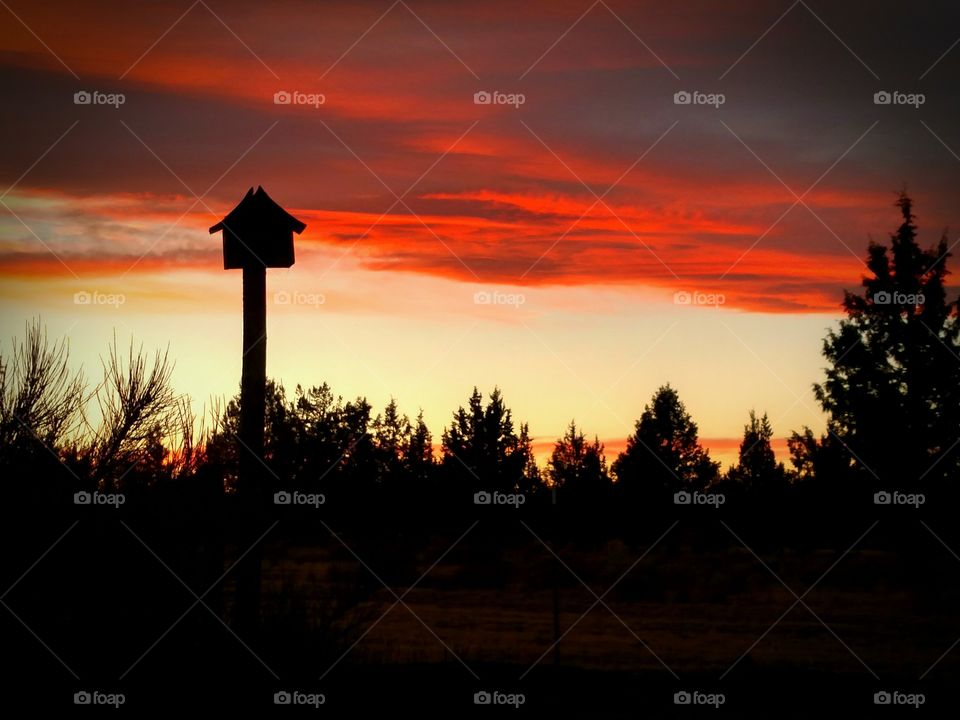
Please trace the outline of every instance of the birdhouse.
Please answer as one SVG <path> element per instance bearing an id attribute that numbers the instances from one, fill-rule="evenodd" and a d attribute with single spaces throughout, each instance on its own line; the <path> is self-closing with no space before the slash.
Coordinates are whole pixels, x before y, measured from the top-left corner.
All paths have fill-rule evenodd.
<path id="1" fill-rule="evenodd" d="M 223 249 L 224 269 L 237 269 L 249 267 L 290 267 L 295 263 L 293 233 L 301 234 L 306 225 L 279 206 L 259 185 L 255 192 L 252 187 L 237 206 L 220 222 L 210 228 L 211 235 L 223 230 Z"/>

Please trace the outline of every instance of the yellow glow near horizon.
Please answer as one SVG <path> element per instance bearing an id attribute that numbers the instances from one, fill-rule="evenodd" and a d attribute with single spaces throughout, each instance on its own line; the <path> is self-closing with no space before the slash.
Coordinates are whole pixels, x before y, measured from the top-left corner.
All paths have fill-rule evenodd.
<path id="1" fill-rule="evenodd" d="M 528 422 L 542 463 L 570 420 L 608 444 L 612 460 L 656 388 L 668 382 L 673 385 L 698 424 L 701 438 L 714 439 L 712 455 L 726 465 L 735 460 L 737 443 L 750 408 L 769 413 L 781 449 L 788 433 L 806 424 L 820 431 L 824 422 L 810 388 L 821 377 L 820 341 L 834 319 L 828 316 L 748 313 L 719 308 L 679 306 L 661 290 L 588 287 L 540 288 L 475 285 L 406 273 L 371 272 L 346 264 L 317 283 L 317 273 L 297 268 L 268 272 L 268 375 L 292 388 L 326 383 L 347 399 L 365 395 L 377 414 L 392 396 L 411 418 L 422 408 L 437 445 L 453 411 L 464 403 L 475 385 L 485 394 L 499 385 L 517 423 Z M 229 398 L 238 390 L 240 370 L 240 273 L 211 271 L 105 278 L 20 280 L 4 285 L 6 311 L 0 321 L 4 349 L 29 319 L 40 316 L 51 337 L 69 337 L 73 364 L 95 377 L 114 331 L 122 348 L 132 339 L 150 351 L 170 347 L 176 391 L 190 395 L 198 412 L 214 398 Z M 502 293 L 496 297 L 514 304 L 477 304 L 474 293 Z M 100 293 L 91 303 L 76 305 L 74 293 Z M 107 304 L 111 295 L 123 296 L 122 303 Z"/>

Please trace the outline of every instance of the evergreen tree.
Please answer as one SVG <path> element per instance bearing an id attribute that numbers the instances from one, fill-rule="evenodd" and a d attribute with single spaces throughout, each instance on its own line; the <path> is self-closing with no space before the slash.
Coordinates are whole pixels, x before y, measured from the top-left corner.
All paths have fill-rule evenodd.
<path id="1" fill-rule="evenodd" d="M 950 256 L 945 235 L 933 249 L 923 250 L 918 245 L 911 199 L 903 192 L 897 202 L 903 221 L 887 246 L 870 242 L 867 263 L 871 276 L 863 279 L 864 294 L 845 293 L 843 307 L 847 317 L 825 339 L 822 351 L 829 364 L 824 382 L 815 386 L 816 397 L 828 416 L 828 435 L 846 449 L 851 467 L 860 475 L 873 475 L 882 485 L 909 486 L 928 474 L 927 480 L 958 475 L 960 453 L 949 454 L 960 433 L 960 328 L 957 317 L 957 303 L 945 299 L 946 262 Z"/>
<path id="2" fill-rule="evenodd" d="M 443 466 L 448 477 L 475 489 L 499 490 L 505 492 L 528 492 L 536 488 L 540 481 L 532 451 L 532 446 L 526 425 L 522 425 L 520 436 L 515 431 L 511 412 L 505 405 L 500 390 L 496 388 L 490 395 L 488 404 L 484 407 L 482 396 L 475 387 L 466 407 L 460 407 L 454 414 L 451 425 L 444 431 L 442 440 Z"/>
<path id="3" fill-rule="evenodd" d="M 557 440 L 548 463 L 548 474 L 551 484 L 563 493 L 574 497 L 595 498 L 600 496 L 609 488 L 610 482 L 603 446 L 596 437 L 592 443 L 587 440 L 583 432 L 578 428 L 572 419 L 562 438 Z"/>
<path id="4" fill-rule="evenodd" d="M 744 434 L 740 445 L 738 463 L 729 473 L 729 479 L 741 483 L 746 489 L 773 489 L 784 484 L 786 480 L 786 472 L 782 463 L 777 463 L 770 441 L 773 436 L 773 430 L 766 413 L 760 419 L 751 409 L 748 424 L 744 426 Z"/>
<path id="5" fill-rule="evenodd" d="M 619 484 L 629 494 L 640 492 L 673 492 L 680 489 L 702 489 L 717 479 L 720 464 L 711 460 L 708 453 L 699 442 L 697 425 L 686 410 L 676 391 L 668 385 L 659 388 L 636 424 L 635 433 L 628 438 L 627 446 L 614 463 L 612 468 Z"/>

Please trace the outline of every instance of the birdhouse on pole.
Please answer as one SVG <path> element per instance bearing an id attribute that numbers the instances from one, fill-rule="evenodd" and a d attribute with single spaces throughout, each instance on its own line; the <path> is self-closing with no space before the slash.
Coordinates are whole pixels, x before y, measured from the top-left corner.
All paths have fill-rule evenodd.
<path id="1" fill-rule="evenodd" d="M 223 247 L 224 269 L 241 269 L 251 265 L 288 268 L 295 263 L 293 233 L 301 234 L 306 225 L 291 215 L 275 202 L 259 185 L 256 191 L 251 188 L 239 204 L 219 223 L 210 228 L 210 234 L 223 231 Z"/>
<path id="2" fill-rule="evenodd" d="M 250 532 L 258 532 L 265 496 L 262 476 L 264 447 L 266 365 L 266 267 L 290 268 L 295 262 L 293 235 L 302 233 L 306 226 L 273 201 L 259 185 L 255 191 L 251 188 L 237 206 L 220 222 L 210 228 L 210 233 L 222 232 L 224 269 L 241 269 L 243 273 L 243 313 L 240 418 L 237 438 L 239 463 L 238 494 Z M 259 617 L 260 559 L 257 553 L 250 552 L 239 570 L 237 586 L 237 623 L 246 629 L 255 629 Z"/>

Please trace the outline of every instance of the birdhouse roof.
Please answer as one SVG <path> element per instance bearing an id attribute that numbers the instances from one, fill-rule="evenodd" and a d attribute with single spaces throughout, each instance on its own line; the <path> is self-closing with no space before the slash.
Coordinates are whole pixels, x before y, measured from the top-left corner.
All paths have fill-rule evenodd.
<path id="1" fill-rule="evenodd" d="M 226 228 L 236 230 L 251 226 L 276 228 L 294 232 L 300 235 L 307 225 L 290 214 L 279 205 L 264 191 L 262 187 L 258 186 L 255 192 L 251 187 L 238 205 L 229 212 L 225 218 L 208 230 L 213 234 Z"/>

